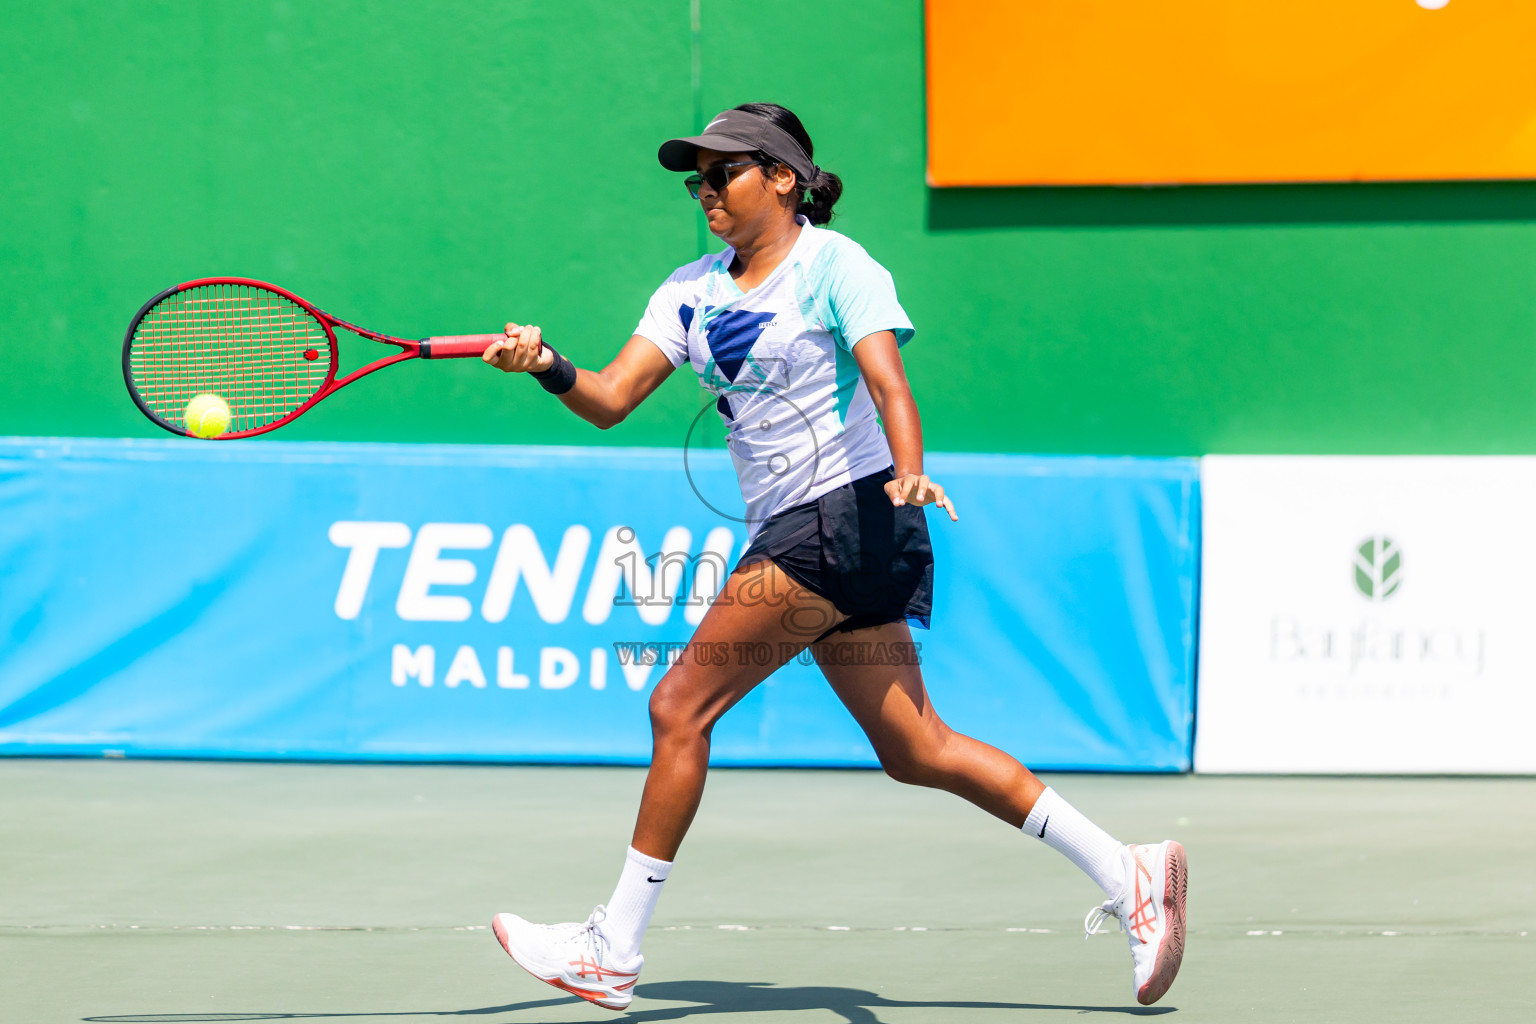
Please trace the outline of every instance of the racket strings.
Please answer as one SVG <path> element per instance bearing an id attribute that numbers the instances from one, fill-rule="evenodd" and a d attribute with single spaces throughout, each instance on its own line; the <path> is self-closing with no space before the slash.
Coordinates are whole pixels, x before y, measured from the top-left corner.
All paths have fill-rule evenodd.
<path id="1" fill-rule="evenodd" d="M 199 286 L 169 295 L 144 315 L 136 329 L 129 353 L 130 376 L 142 400 L 158 418 L 180 426 L 186 404 L 198 394 L 211 393 L 222 397 L 231 408 L 230 434 L 264 427 L 290 414 L 325 385 L 332 361 L 331 341 L 320 323 L 303 307 L 282 295 L 249 285 L 220 284 Z"/>

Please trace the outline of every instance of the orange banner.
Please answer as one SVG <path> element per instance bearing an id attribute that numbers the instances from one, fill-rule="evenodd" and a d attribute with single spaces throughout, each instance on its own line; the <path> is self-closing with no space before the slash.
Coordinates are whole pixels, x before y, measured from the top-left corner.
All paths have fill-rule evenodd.
<path id="1" fill-rule="evenodd" d="M 927 0 L 928 174 L 935 186 L 1053 185 L 1536 178 L 1536 2 L 1529 0 L 1186 0 Z"/>

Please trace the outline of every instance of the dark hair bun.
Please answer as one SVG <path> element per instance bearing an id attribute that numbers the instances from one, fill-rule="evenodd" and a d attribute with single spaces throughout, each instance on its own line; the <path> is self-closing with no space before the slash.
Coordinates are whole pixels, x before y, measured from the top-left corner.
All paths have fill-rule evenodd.
<path id="1" fill-rule="evenodd" d="M 842 194 L 842 182 L 838 175 L 818 168 L 815 177 L 806 186 L 806 195 L 797 208 L 797 213 L 804 216 L 814 225 L 825 225 L 833 218 L 833 206 Z"/>

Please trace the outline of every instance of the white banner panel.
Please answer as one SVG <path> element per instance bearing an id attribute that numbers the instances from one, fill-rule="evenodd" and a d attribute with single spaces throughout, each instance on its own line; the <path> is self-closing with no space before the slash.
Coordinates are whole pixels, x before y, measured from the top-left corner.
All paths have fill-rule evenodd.
<path id="1" fill-rule="evenodd" d="M 1422 773 L 1534 773 L 1536 761 L 1536 457 L 1285 457 L 1211 456 L 1203 461 L 1203 545 L 1195 769 L 1216 772 Z"/>

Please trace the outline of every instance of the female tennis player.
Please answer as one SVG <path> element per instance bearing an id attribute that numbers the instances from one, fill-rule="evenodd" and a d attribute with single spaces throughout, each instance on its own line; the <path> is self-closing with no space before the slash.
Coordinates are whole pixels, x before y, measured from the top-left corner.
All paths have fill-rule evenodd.
<path id="1" fill-rule="evenodd" d="M 721 112 L 699 136 L 665 141 L 658 156 L 666 170 L 691 172 L 684 183 L 727 248 L 677 269 L 655 292 L 633 336 L 599 373 L 577 368 L 542 341 L 540 327 L 511 323 L 483 359 L 506 372 L 528 372 L 576 414 L 602 429 L 619 423 L 685 362 L 716 401 L 747 508 L 751 542 L 683 653 L 660 680 L 650 700 L 653 754 L 630 847 L 613 897 L 584 923 L 537 925 L 511 914 L 496 914 L 493 930 L 508 953 L 533 976 L 608 1009 L 627 1008 L 643 964 L 641 941 L 702 795 L 714 723 L 776 668 L 810 645 L 830 686 L 867 734 L 884 769 L 897 781 L 953 792 L 1069 857 L 1108 897 L 1087 916 L 1089 935 L 1114 916 L 1130 938 L 1135 998 L 1148 1005 L 1166 993 L 1179 968 L 1184 942 L 1186 859 L 1178 842 L 1125 846 L 1095 825 L 1011 756 L 950 729 L 932 707 L 915 657 L 860 658 L 860 651 L 912 651 L 909 622 L 927 628 L 932 602 L 932 559 L 924 507 L 933 504 L 957 522 L 956 507 L 941 485 L 924 474 L 920 420 L 898 350 L 915 334 L 888 272 L 851 239 L 825 228 L 843 188 L 839 178 L 814 164 L 812 142 L 796 115 L 775 104 L 752 103 Z M 773 664 L 695 655 L 754 642 L 778 656 Z"/>

